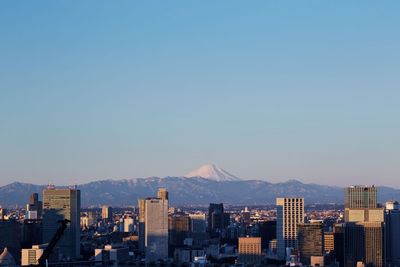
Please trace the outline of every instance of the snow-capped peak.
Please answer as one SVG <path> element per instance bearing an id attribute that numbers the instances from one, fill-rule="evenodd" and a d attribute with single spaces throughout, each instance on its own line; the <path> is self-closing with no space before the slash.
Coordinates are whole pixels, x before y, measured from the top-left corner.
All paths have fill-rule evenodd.
<path id="1" fill-rule="evenodd" d="M 237 181 L 241 180 L 241 179 L 216 166 L 213 164 L 207 164 L 202 166 L 198 169 L 191 172 L 185 175 L 185 177 L 200 177 L 212 180 L 219 181 Z"/>

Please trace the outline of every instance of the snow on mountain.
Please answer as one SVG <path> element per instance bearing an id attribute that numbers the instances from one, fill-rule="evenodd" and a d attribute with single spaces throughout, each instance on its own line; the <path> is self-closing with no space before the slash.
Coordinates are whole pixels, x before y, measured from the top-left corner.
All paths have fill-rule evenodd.
<path id="1" fill-rule="evenodd" d="M 189 173 L 184 176 L 189 178 L 194 177 L 199 177 L 220 182 L 221 181 L 238 181 L 242 180 L 240 178 L 229 173 L 223 169 L 218 167 L 213 164 L 207 164 L 200 167 L 200 168 Z"/>

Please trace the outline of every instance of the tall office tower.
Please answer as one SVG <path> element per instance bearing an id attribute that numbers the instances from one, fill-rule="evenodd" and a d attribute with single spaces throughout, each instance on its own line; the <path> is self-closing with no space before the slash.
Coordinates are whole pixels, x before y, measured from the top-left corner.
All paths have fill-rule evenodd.
<path id="1" fill-rule="evenodd" d="M 386 243 L 386 252 L 387 266 L 400 266 L 400 214 L 399 203 L 396 201 L 390 201 L 386 203 L 385 218 L 385 223 L 386 229 L 385 233 Z"/>
<path id="2" fill-rule="evenodd" d="M 164 200 L 168 200 L 168 192 L 166 188 L 159 188 L 159 189 L 157 193 L 157 198 Z"/>
<path id="3" fill-rule="evenodd" d="M 376 208 L 377 206 L 377 188 L 374 186 L 351 186 L 346 188 L 345 189 L 345 208 Z"/>
<path id="4" fill-rule="evenodd" d="M 208 218 L 208 231 L 211 237 L 218 237 L 220 232 L 224 229 L 225 222 L 224 209 L 223 205 L 221 202 L 220 204 L 210 203 L 209 207 Z"/>
<path id="5" fill-rule="evenodd" d="M 349 267 L 361 262 L 367 266 L 372 266 L 377 267 L 384 266 L 385 255 L 384 228 L 385 230 L 384 217 L 384 209 L 377 206 L 377 190 L 374 186 L 366 187 L 354 186 L 345 189 L 345 206 L 344 243 L 344 266 Z"/>
<path id="6" fill-rule="evenodd" d="M 168 257 L 168 200 L 164 199 L 156 198 L 149 198 L 145 200 L 144 215 L 144 230 L 145 248 L 146 262 L 153 262 L 159 260 L 166 260 Z"/>
<path id="7" fill-rule="evenodd" d="M 384 212 L 384 208 L 378 207 L 377 200 L 377 188 L 373 186 L 352 186 L 345 189 L 345 222 L 363 222 L 367 221 L 371 222 L 378 221 L 383 221 Z"/>
<path id="8" fill-rule="evenodd" d="M 338 264 L 339 262 L 339 267 L 343 267 L 344 265 L 344 224 L 335 224 L 333 228 L 334 242 L 334 259 Z"/>
<path id="9" fill-rule="evenodd" d="M 29 201 L 26 207 L 27 213 L 27 214 L 26 218 L 32 220 L 40 219 L 42 216 L 42 202 L 40 201 L 37 193 L 34 193 L 30 195 Z"/>
<path id="10" fill-rule="evenodd" d="M 138 199 L 139 214 L 138 219 L 139 220 L 138 227 L 138 231 L 139 247 L 139 251 L 144 252 L 145 250 L 145 204 L 146 200 L 144 199 Z"/>
<path id="11" fill-rule="evenodd" d="M 102 206 L 102 218 L 103 222 L 109 222 L 113 220 L 112 207 L 108 206 Z"/>
<path id="12" fill-rule="evenodd" d="M 191 220 L 191 232 L 194 233 L 202 233 L 206 232 L 206 214 L 202 213 L 199 213 L 195 214 L 190 214 L 189 216 Z"/>
<path id="13" fill-rule="evenodd" d="M 80 207 L 81 203 L 80 198 L 80 190 L 74 188 L 66 189 L 56 189 L 53 187 L 49 187 L 43 190 L 43 242 L 48 243 L 53 237 L 59 226 L 58 220 L 62 220 L 67 219 L 71 221 L 68 225 L 63 236 L 58 243 L 59 251 L 61 259 L 77 259 L 80 255 Z"/>
<path id="14" fill-rule="evenodd" d="M 258 264 L 260 263 L 262 259 L 261 254 L 261 238 L 259 237 L 240 237 L 238 241 L 238 259 L 239 263 L 250 264 Z"/>
<path id="15" fill-rule="evenodd" d="M 184 240 L 190 236 L 190 234 L 191 224 L 189 215 L 181 213 L 177 213 L 173 214 L 170 214 L 168 218 L 169 220 L 169 244 L 172 246 L 183 246 L 184 244 Z M 174 251 L 170 251 L 171 254 Z"/>
<path id="16" fill-rule="evenodd" d="M 259 232 L 261 239 L 262 250 L 265 250 L 269 248 L 269 245 L 270 241 L 276 239 L 276 220 L 270 220 L 272 221 L 267 221 L 258 223 Z"/>
<path id="17" fill-rule="evenodd" d="M 277 253 L 279 258 L 283 260 L 291 256 L 286 253 L 287 250 L 296 248 L 297 234 L 297 224 L 304 223 L 304 198 L 276 198 L 277 212 L 277 243 Z"/>
<path id="18" fill-rule="evenodd" d="M 381 267 L 385 266 L 384 261 L 384 231 L 383 222 L 350 222 L 345 224 L 344 233 L 344 267 L 351 267 L 356 266 L 357 263 L 362 262 L 366 266 L 377 267 Z"/>
<path id="19" fill-rule="evenodd" d="M 299 223 L 297 227 L 298 227 L 298 235 L 297 237 L 298 249 L 300 256 L 300 261 L 305 265 L 310 265 L 312 256 L 324 256 L 324 243 L 323 222 L 313 222 L 311 223 Z"/>

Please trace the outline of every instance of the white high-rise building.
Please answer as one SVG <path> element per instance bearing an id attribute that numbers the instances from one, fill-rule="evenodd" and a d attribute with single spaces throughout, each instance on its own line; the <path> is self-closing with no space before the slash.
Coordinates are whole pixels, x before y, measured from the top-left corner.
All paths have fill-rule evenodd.
<path id="1" fill-rule="evenodd" d="M 304 198 L 276 198 L 277 212 L 277 253 L 279 258 L 283 260 L 291 256 L 287 255 L 289 250 L 296 248 L 297 236 L 297 225 L 300 223 L 304 223 Z"/>
<path id="2" fill-rule="evenodd" d="M 160 188 L 157 193 L 157 198 L 151 197 L 138 200 L 139 214 L 138 234 L 139 236 L 139 250 L 146 253 L 146 262 L 153 262 L 159 260 L 164 260 L 168 259 L 168 208 L 169 210 L 168 201 L 168 191 L 164 188 Z"/>

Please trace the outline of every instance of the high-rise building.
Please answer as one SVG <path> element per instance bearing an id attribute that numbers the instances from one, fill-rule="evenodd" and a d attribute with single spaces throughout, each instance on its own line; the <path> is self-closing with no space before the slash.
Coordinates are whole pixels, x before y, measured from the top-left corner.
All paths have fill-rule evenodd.
<path id="1" fill-rule="evenodd" d="M 390 201 L 386 203 L 385 218 L 385 226 L 386 252 L 387 266 L 400 266 L 400 214 L 399 203 L 396 201 Z"/>
<path id="2" fill-rule="evenodd" d="M 169 220 L 169 244 L 172 246 L 180 246 L 184 245 L 184 240 L 190 236 L 190 231 L 191 227 L 190 218 L 187 214 L 176 213 L 174 214 L 170 214 L 168 218 Z M 173 253 L 173 251 L 170 252 Z"/>
<path id="3" fill-rule="evenodd" d="M 166 188 L 159 188 L 158 192 L 157 193 L 157 198 L 164 200 L 168 200 L 168 192 Z"/>
<path id="4" fill-rule="evenodd" d="M 276 225 L 277 233 L 277 254 L 280 259 L 285 259 L 290 256 L 285 251 L 296 248 L 297 238 L 297 225 L 300 223 L 304 223 L 304 198 L 276 198 L 277 212 L 277 227 Z"/>
<path id="5" fill-rule="evenodd" d="M 344 224 L 335 224 L 333 228 L 334 242 L 334 259 L 339 265 L 339 267 L 343 267 L 344 265 Z"/>
<path id="6" fill-rule="evenodd" d="M 215 237 L 219 236 L 219 234 L 224 228 L 225 223 L 224 208 L 222 203 L 218 204 L 212 203 L 211 202 L 209 206 L 208 219 L 208 231 L 211 237 Z"/>
<path id="7" fill-rule="evenodd" d="M 377 189 L 373 186 L 353 186 L 345 189 L 345 215 L 344 234 L 344 267 L 351 267 L 362 263 L 367 266 L 380 267 L 385 266 L 385 250 L 384 231 L 385 227 L 384 218 L 384 209 L 379 207 L 377 203 Z"/>
<path id="8" fill-rule="evenodd" d="M 32 220 L 41 219 L 42 215 L 42 203 L 43 202 L 39 201 L 39 197 L 37 193 L 34 193 L 30 195 L 29 201 L 26 207 L 27 213 L 26 219 Z"/>
<path id="9" fill-rule="evenodd" d="M 277 233 L 276 227 L 277 223 L 276 220 L 270 220 L 272 221 L 267 221 L 258 223 L 259 232 L 261 239 L 262 249 L 265 250 L 269 248 L 269 245 L 270 241 L 276 239 L 276 231 Z"/>
<path id="10" fill-rule="evenodd" d="M 58 243 L 60 258 L 66 260 L 75 259 L 80 256 L 80 207 L 81 203 L 80 198 L 80 190 L 74 188 L 66 189 L 55 189 L 54 187 L 50 187 L 43 190 L 43 242 L 48 243 L 53 237 L 59 226 L 58 220 L 70 219 L 70 223 L 68 224 L 63 236 Z"/>
<path id="11" fill-rule="evenodd" d="M 112 212 L 112 207 L 108 206 L 102 206 L 102 218 L 103 222 L 107 222 L 112 221 L 113 217 Z"/>
<path id="12" fill-rule="evenodd" d="M 138 230 L 139 246 L 139 250 L 142 252 L 146 251 L 145 250 L 145 207 L 146 205 L 145 204 L 146 200 L 144 199 L 138 199 L 139 216 L 138 217 L 139 222 L 138 225 Z"/>
<path id="13" fill-rule="evenodd" d="M 298 227 L 297 243 L 298 243 L 298 251 L 300 255 L 300 261 L 305 265 L 310 265 L 312 256 L 324 256 L 324 239 L 323 226 L 322 222 L 313 222 L 311 223 L 299 223 L 297 227 Z"/>
<path id="14" fill-rule="evenodd" d="M 344 233 L 344 267 L 354 267 L 359 262 L 363 262 L 365 266 L 382 267 L 384 266 L 384 231 L 383 222 L 349 222 L 345 224 Z"/>
<path id="15" fill-rule="evenodd" d="M 262 259 L 261 254 L 261 238 L 259 237 L 240 237 L 238 241 L 238 259 L 239 263 L 248 264 L 258 264 L 260 263 Z"/>
<path id="16" fill-rule="evenodd" d="M 351 186 L 346 188 L 345 189 L 345 208 L 376 208 L 377 206 L 377 188 L 374 186 Z"/>
<path id="17" fill-rule="evenodd" d="M 191 232 L 194 233 L 202 233 L 206 232 L 206 214 L 202 213 L 197 213 L 199 214 L 190 214 L 189 216 L 191 220 Z"/>
<path id="18" fill-rule="evenodd" d="M 144 244 L 145 248 L 146 262 L 153 262 L 159 260 L 166 260 L 168 257 L 168 200 L 164 199 L 156 198 L 149 198 L 145 200 L 144 214 L 145 218 L 144 223 L 144 237 L 145 241 Z"/>

